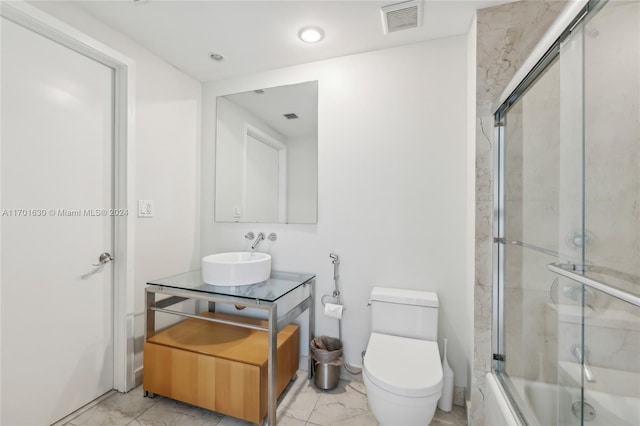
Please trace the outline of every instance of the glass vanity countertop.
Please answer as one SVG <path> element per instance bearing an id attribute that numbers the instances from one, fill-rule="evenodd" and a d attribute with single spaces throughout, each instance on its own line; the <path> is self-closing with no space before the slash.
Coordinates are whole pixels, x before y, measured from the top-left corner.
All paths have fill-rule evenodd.
<path id="1" fill-rule="evenodd" d="M 157 286 L 169 287 L 179 289 L 221 295 L 230 296 L 270 302 L 274 302 L 295 289 L 315 278 L 314 274 L 297 273 L 278 271 L 272 271 L 269 279 L 265 281 L 251 285 L 235 286 L 217 286 L 204 283 L 202 279 L 202 271 L 196 270 L 150 281 L 146 284 Z"/>

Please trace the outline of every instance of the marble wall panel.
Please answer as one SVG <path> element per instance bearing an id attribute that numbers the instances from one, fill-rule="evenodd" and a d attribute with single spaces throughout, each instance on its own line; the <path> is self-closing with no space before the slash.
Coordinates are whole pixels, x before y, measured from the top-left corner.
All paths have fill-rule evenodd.
<path id="1" fill-rule="evenodd" d="M 477 87 L 476 170 L 476 207 L 475 288 L 474 358 L 468 424 L 484 425 L 483 407 L 484 403 L 485 375 L 491 368 L 491 326 L 487 313 L 492 311 L 491 292 L 492 278 L 493 166 L 494 147 L 493 136 L 494 132 L 492 106 L 522 63 L 542 36 L 567 3 L 559 1 L 521 1 L 479 10 L 477 16 Z"/>

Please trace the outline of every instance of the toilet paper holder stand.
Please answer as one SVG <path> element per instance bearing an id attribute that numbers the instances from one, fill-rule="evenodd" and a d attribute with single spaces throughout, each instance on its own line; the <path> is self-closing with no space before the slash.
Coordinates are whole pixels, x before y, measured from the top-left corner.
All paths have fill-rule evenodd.
<path id="1" fill-rule="evenodd" d="M 334 268 L 334 290 L 332 294 L 326 294 L 321 297 L 321 304 L 326 310 L 326 298 L 333 298 L 336 305 L 339 305 L 340 310 L 337 317 L 333 316 L 338 319 L 338 326 L 339 340 L 342 341 L 342 312 L 347 310 L 341 303 L 339 280 L 339 268 L 340 260 L 338 255 L 334 253 L 330 253 L 329 256 L 332 260 Z M 353 371 L 345 361 L 343 367 L 349 374 L 354 375 L 361 374 L 362 370 L 358 371 Z"/>
<path id="2" fill-rule="evenodd" d="M 336 295 L 330 294 L 324 294 L 321 298 L 321 303 L 324 309 L 324 306 L 325 308 L 327 301 L 326 302 L 325 298 L 331 298 L 335 299 L 336 304 L 340 304 L 336 302 L 338 302 L 338 298 Z M 345 310 L 345 308 L 342 309 Z"/>

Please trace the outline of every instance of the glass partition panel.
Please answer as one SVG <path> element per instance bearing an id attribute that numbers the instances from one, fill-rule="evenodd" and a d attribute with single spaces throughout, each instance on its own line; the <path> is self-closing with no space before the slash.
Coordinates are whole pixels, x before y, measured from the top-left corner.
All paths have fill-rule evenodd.
<path id="1" fill-rule="evenodd" d="M 585 262 L 598 272 L 618 277 L 630 282 L 639 282 L 640 270 L 640 56 L 640 2 L 610 2 L 585 25 L 584 50 L 585 175 Z M 627 290 L 639 293 L 639 286 Z"/>
<path id="2" fill-rule="evenodd" d="M 636 295 L 640 294 L 640 48 L 640 2 L 610 1 L 584 25 L 584 66 L 585 166 L 584 170 L 585 275 L 598 281 Z M 640 308 L 589 287 L 584 287 L 584 364 L 581 372 L 584 394 L 583 417 L 593 425 L 640 425 Z M 571 365 L 567 374 L 579 378 L 575 365 Z"/>
<path id="3" fill-rule="evenodd" d="M 498 250 L 499 266 L 496 287 L 499 303 L 497 349 L 503 351 L 496 364 L 509 395 L 527 424 L 556 425 L 640 425 L 640 1 L 593 2 L 584 9 L 590 12 L 549 51 L 558 53 L 553 61 L 540 63 L 533 81 L 526 79 L 495 117 L 504 119 L 500 139 L 500 183 L 496 186 L 499 203 L 498 231 L 503 250 Z"/>
<path id="4" fill-rule="evenodd" d="M 581 409 L 586 423 L 595 426 L 634 426 L 640 424 L 640 308 L 585 286 L 585 302 L 589 302 L 584 312 L 584 365 L 574 362 L 562 366 L 562 373 L 579 385 L 581 379 L 584 386 L 584 404 L 580 404 L 578 399 L 572 401 L 572 410 Z"/>
<path id="5" fill-rule="evenodd" d="M 568 128 L 560 119 L 568 112 L 561 102 L 561 81 L 566 69 L 557 61 L 552 63 L 520 99 L 505 114 L 504 149 L 504 290 L 503 344 L 505 355 L 504 368 L 521 409 L 526 417 L 541 424 L 558 424 L 558 399 L 568 399 L 564 389 L 558 386 L 558 341 L 581 341 L 580 291 L 564 293 L 566 283 L 546 268 L 548 264 L 554 262 L 581 262 L 581 248 L 568 241 L 566 235 L 576 233 L 576 238 L 581 235 L 582 209 L 581 186 L 575 187 L 581 180 L 581 140 L 575 138 L 575 124 Z M 577 321 L 576 327 L 559 330 L 558 317 L 568 316 Z M 562 424 L 580 424 L 574 419 L 565 419 Z"/>
<path id="6" fill-rule="evenodd" d="M 560 147 L 561 151 L 560 160 L 562 172 L 560 176 L 561 196 L 560 201 L 558 239 L 563 251 L 567 255 L 560 258 L 559 264 L 569 267 L 573 265 L 583 265 L 584 251 L 584 221 L 583 217 L 584 193 L 584 126 L 583 103 L 583 28 L 580 24 L 560 45 L 560 68 L 561 80 L 560 93 L 561 103 L 560 114 L 561 126 Z M 557 345 L 558 371 L 565 362 L 579 362 L 580 353 L 575 350 L 581 347 L 583 336 L 583 297 L 581 285 L 570 279 L 562 276 L 557 276 L 558 286 L 556 290 L 557 298 L 556 308 L 558 313 L 556 323 L 558 336 Z M 570 409 L 573 402 L 582 400 L 582 385 L 559 373 L 557 377 L 558 392 L 556 400 L 557 425 L 572 425 L 583 424 L 582 412 Z"/>

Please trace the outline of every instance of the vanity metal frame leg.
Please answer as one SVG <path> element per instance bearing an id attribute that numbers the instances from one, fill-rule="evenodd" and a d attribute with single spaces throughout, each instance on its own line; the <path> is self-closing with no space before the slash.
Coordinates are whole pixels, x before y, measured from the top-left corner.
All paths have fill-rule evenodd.
<path id="1" fill-rule="evenodd" d="M 268 414 L 269 426 L 276 426 L 277 394 L 276 385 L 277 375 L 277 331 L 278 326 L 277 315 L 277 304 L 274 303 L 270 305 L 268 314 L 269 316 L 268 325 L 269 323 L 268 348 L 269 352 L 268 359 Z"/>
<path id="2" fill-rule="evenodd" d="M 145 301 L 146 305 L 145 312 L 145 330 L 144 341 L 155 335 L 155 312 L 151 309 L 155 307 L 156 293 L 148 290 L 145 293 Z"/>
<path id="3" fill-rule="evenodd" d="M 308 321 L 309 329 L 309 340 L 311 341 L 315 336 L 315 299 L 316 298 L 312 297 L 311 303 L 308 309 L 309 315 Z M 310 349 L 308 349 L 308 380 L 312 380 L 314 373 L 314 365 L 313 360 L 311 356 Z M 315 279 L 310 281 L 311 288 L 310 291 L 310 295 L 315 295 Z"/>

